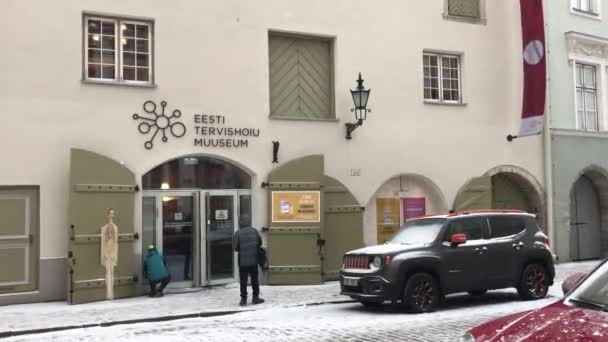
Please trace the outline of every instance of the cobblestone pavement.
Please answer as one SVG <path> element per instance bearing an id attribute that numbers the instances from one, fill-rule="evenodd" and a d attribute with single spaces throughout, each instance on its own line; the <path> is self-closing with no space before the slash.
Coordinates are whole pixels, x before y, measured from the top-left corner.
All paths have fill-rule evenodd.
<path id="1" fill-rule="evenodd" d="M 454 341 L 465 331 L 474 326 L 489 320 L 512 313 L 539 308 L 558 300 L 561 296 L 561 282 L 566 275 L 574 271 L 588 271 L 598 262 L 584 263 L 559 265 L 557 269 L 557 280 L 546 299 L 538 301 L 520 301 L 514 290 L 494 291 L 477 298 L 466 295 L 458 295 L 448 296 L 446 302 L 438 312 L 418 315 L 408 314 L 388 305 L 380 308 L 368 309 L 357 303 L 279 307 L 267 305 L 265 309 L 227 316 L 114 326 L 105 328 L 90 328 L 9 338 L 7 341 L 143 341 L 147 342 L 162 341 L 246 341 L 250 342 L 263 341 L 409 341 Z"/>

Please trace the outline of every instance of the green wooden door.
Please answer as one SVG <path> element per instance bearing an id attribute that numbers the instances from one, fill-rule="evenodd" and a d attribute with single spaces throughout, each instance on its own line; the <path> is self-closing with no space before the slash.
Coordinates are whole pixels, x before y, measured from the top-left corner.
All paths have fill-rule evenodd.
<path id="1" fill-rule="evenodd" d="M 110 208 L 115 211 L 114 223 L 118 226 L 119 236 L 118 263 L 114 273 L 114 298 L 134 296 L 137 276 L 134 254 L 134 240 L 138 237 L 134 232 L 134 214 L 135 194 L 137 187 L 134 174 L 129 170 L 117 162 L 94 153 L 78 149 L 72 149 L 70 169 L 70 201 L 69 214 L 70 226 L 68 260 L 68 301 L 72 304 L 105 300 L 105 270 L 101 263 L 101 227 L 107 223 L 107 213 Z"/>
<path id="2" fill-rule="evenodd" d="M 267 234 L 267 240 L 269 264 L 269 276 L 268 283 L 273 284 L 318 284 L 322 282 L 322 267 L 320 246 L 322 221 L 322 193 L 320 192 L 324 169 L 323 156 L 317 155 L 300 158 L 287 163 L 270 172 L 268 186 L 269 190 L 268 203 L 268 212 L 269 222 Z M 280 219 L 278 211 L 281 210 L 281 203 L 273 202 L 273 198 L 298 198 L 299 193 L 304 194 L 319 194 L 320 200 L 318 204 L 319 220 L 301 219 Z M 290 212 L 294 205 L 285 199 L 286 212 Z M 276 209 L 273 214 L 273 204 Z"/>
<path id="3" fill-rule="evenodd" d="M 39 254 L 38 253 L 39 246 L 38 221 L 39 214 L 38 207 L 38 188 L 11 187 L 0 190 L 0 260 L 2 266 L 0 274 L 0 294 L 30 291 L 36 291 Z"/>
<path id="4" fill-rule="evenodd" d="M 353 195 L 338 180 L 325 175 L 322 185 L 324 200 L 323 204 L 325 216 L 322 235 L 324 242 L 322 250 L 323 260 L 323 280 L 337 280 L 342 264 L 343 255 L 348 251 L 363 247 L 363 208 L 357 201 Z"/>
<path id="5" fill-rule="evenodd" d="M 478 210 L 487 209 L 492 209 L 492 178 L 489 176 L 483 176 L 481 177 L 473 178 L 460 192 L 457 196 L 454 202 L 454 211 Z"/>

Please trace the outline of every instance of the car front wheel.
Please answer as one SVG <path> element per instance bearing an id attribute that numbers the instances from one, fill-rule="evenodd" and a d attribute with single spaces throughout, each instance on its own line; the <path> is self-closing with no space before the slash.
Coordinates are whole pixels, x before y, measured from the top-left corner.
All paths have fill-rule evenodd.
<path id="1" fill-rule="evenodd" d="M 440 292 L 437 280 L 431 275 L 427 273 L 416 273 L 407 279 L 404 289 L 402 300 L 403 302 L 409 310 L 415 313 L 422 313 L 431 312 L 435 310 L 440 300 Z"/>
<path id="2" fill-rule="evenodd" d="M 529 264 L 523 271 L 519 285 L 517 289 L 521 298 L 525 300 L 535 300 L 544 298 L 547 294 L 549 287 L 549 278 L 546 270 L 544 266 L 540 264 Z"/>

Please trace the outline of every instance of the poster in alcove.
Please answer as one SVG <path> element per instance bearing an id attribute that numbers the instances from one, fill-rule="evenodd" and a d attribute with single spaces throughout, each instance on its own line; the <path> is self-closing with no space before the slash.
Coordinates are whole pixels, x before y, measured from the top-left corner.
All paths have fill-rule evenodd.
<path id="1" fill-rule="evenodd" d="M 425 216 L 426 214 L 425 198 L 402 198 L 403 217 L 404 223 L 408 220 L 413 218 Z"/>

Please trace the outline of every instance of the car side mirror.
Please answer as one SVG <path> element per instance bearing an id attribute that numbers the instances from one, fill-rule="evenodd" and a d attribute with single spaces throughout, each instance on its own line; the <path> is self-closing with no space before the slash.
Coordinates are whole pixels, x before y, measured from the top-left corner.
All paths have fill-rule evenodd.
<path id="1" fill-rule="evenodd" d="M 453 234 L 450 239 L 451 244 L 454 246 L 458 246 L 458 245 L 466 243 L 467 239 L 466 234 Z"/>
<path id="2" fill-rule="evenodd" d="M 586 274 L 578 272 L 572 274 L 565 279 L 562 284 L 562 290 L 564 295 L 571 291 L 586 275 Z"/>

